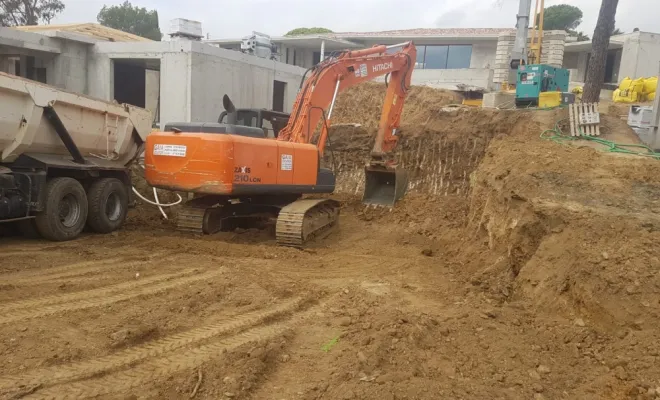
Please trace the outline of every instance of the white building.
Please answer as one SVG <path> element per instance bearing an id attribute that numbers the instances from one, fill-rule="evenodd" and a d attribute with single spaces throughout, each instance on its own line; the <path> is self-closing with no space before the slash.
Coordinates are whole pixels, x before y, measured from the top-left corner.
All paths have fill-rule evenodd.
<path id="1" fill-rule="evenodd" d="M 495 89 L 501 81 L 499 77 L 508 75 L 508 57 L 516 29 L 490 28 L 476 29 L 415 29 L 379 32 L 353 32 L 287 37 L 274 37 L 270 40 L 278 46 L 280 61 L 305 68 L 311 67 L 320 60 L 322 47 L 327 55 L 338 50 L 365 48 L 380 44 L 390 45 L 413 40 L 418 50 L 415 70 L 412 77 L 413 83 L 454 90 L 479 89 L 485 91 Z M 553 54 L 547 62 L 561 67 L 563 59 L 563 49 L 566 38 L 565 31 L 551 31 L 546 33 L 544 44 Z M 241 39 L 220 39 L 206 41 L 222 48 L 240 50 Z"/>
<path id="2" fill-rule="evenodd" d="M 290 112 L 304 69 L 299 67 L 223 49 L 201 42 L 182 39 L 158 42 L 95 24 L 75 24 L 9 28 L 0 28 L 0 71 L 39 81 L 64 89 L 102 99 L 127 103 L 150 109 L 160 123 L 173 122 L 215 122 L 222 111 L 222 96 L 227 93 L 238 107 L 273 108 Z"/>
<path id="3" fill-rule="evenodd" d="M 640 32 L 611 36 L 608 55 L 606 63 L 606 71 L 605 82 L 610 90 L 626 77 L 634 78 L 657 76 L 660 72 L 660 34 L 656 33 Z M 568 43 L 565 48 L 564 67 L 571 71 L 571 81 L 576 84 L 584 84 L 591 54 L 592 46 L 591 40 L 582 42 Z"/>

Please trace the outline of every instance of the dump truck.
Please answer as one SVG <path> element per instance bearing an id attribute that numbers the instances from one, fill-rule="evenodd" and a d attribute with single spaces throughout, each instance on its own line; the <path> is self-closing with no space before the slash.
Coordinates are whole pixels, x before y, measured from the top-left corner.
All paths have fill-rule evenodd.
<path id="1" fill-rule="evenodd" d="M 125 220 L 131 195 L 131 165 L 142 154 L 146 137 L 151 132 L 152 116 L 148 110 L 130 105 L 96 99 L 0 72 L 0 227 L 13 225 L 26 236 L 39 236 L 54 241 L 64 241 L 77 238 L 84 229 L 94 232 L 109 233 L 120 228 Z"/>

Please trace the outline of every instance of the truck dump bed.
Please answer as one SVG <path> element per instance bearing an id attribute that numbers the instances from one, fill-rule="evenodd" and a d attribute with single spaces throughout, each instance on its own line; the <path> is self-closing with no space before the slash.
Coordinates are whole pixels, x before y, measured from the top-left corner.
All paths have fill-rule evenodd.
<path id="1" fill-rule="evenodd" d="M 52 120 L 59 118 L 68 135 L 80 154 L 90 163 L 103 167 L 124 167 L 136 157 L 141 145 L 151 131 L 152 115 L 148 110 L 129 105 L 108 102 L 69 92 L 51 86 L 0 72 L 0 163 L 11 163 L 23 154 L 50 164 L 60 164 L 64 165 L 72 163 L 71 151 L 65 144 L 66 138 L 62 139 L 62 132 L 57 133 Z"/>

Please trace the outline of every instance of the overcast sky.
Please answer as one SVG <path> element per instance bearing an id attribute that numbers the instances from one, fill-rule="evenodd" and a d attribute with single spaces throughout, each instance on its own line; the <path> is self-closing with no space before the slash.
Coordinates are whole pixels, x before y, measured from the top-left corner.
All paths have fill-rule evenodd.
<path id="1" fill-rule="evenodd" d="M 201 21 L 204 33 L 213 38 L 241 38 L 254 30 L 274 36 L 279 36 L 296 27 L 322 26 L 337 32 L 348 31 L 372 31 L 417 28 L 434 28 L 514 27 L 519 0 L 278 0 L 133 0 L 132 4 L 158 10 L 161 30 L 166 34 L 171 19 L 184 18 Z M 638 27 L 641 31 L 660 32 L 660 0 L 620 0 L 617 13 L 616 26 L 627 33 Z M 63 0 L 67 9 L 51 23 L 95 22 L 98 11 L 105 5 L 121 4 L 124 0 Z M 581 8 L 584 14 L 583 23 L 578 29 L 591 36 L 595 27 L 601 0 L 546 0 L 546 6 L 562 3 L 569 3 Z"/>

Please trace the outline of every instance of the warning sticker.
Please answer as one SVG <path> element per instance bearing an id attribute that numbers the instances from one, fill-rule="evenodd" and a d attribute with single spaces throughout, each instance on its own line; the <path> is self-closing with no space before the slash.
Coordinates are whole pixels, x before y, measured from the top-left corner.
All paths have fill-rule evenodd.
<path id="1" fill-rule="evenodd" d="M 187 146 L 183 145 L 158 144 L 157 144 L 155 144 L 153 150 L 153 154 L 156 155 L 170 156 L 179 157 L 185 157 L 187 150 Z"/>
<path id="2" fill-rule="evenodd" d="M 293 168 L 293 156 L 289 154 L 282 154 L 281 157 L 281 167 L 280 169 L 284 171 L 291 171 Z"/>
<path id="3" fill-rule="evenodd" d="M 361 64 L 360 66 L 360 70 L 362 77 L 366 77 L 368 75 L 367 66 L 366 64 Z"/>
<path id="4" fill-rule="evenodd" d="M 367 66 L 366 64 L 362 64 L 356 69 L 355 70 L 355 76 L 359 78 L 360 77 L 366 77 L 368 73 Z"/>

